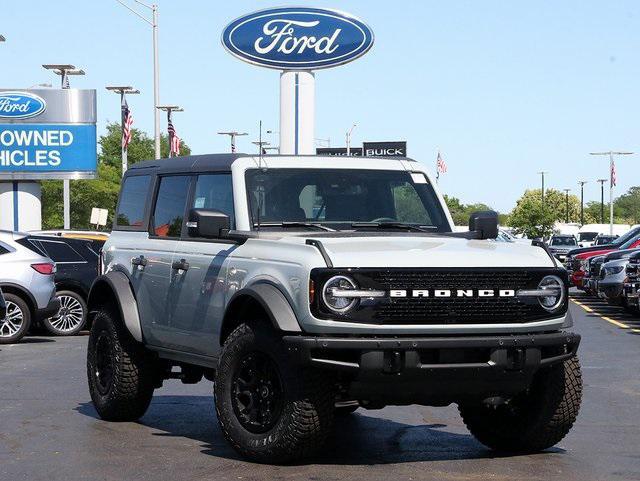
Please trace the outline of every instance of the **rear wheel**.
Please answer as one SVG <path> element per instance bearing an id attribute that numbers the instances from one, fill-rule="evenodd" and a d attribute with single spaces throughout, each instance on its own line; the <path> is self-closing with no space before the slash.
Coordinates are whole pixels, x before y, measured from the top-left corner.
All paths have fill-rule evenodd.
<path id="1" fill-rule="evenodd" d="M 60 302 L 60 308 L 57 314 L 49 318 L 43 320 L 43 325 L 49 333 L 59 336 L 67 336 L 74 335 L 81 331 L 85 325 L 87 316 L 87 306 L 82 296 L 75 292 L 71 291 L 60 291 L 56 294 Z"/>
<path id="2" fill-rule="evenodd" d="M 150 403 L 154 389 L 154 361 L 151 355 L 141 344 L 134 340 L 115 314 L 103 307 L 96 316 L 90 333 L 87 358 L 87 370 L 90 393 L 95 407 L 101 418 L 110 421 L 133 421 L 141 417 L 146 411 Z"/>
<path id="3" fill-rule="evenodd" d="M 542 370 L 537 373 L 529 390 L 511 399 L 502 405 L 494 406 L 481 403 L 460 406 L 460 413 L 469 431 L 483 444 L 492 449 L 507 452 L 536 452 L 552 447 L 565 437 L 571 428 L 578 414 L 582 393 L 582 380 L 579 360 L 575 356 L 563 362 Z"/>
<path id="4" fill-rule="evenodd" d="M 0 320 L 0 344 L 5 344 L 16 343 L 25 336 L 29 329 L 31 322 L 31 314 L 28 306 L 24 300 L 15 294 L 5 293 L 4 296 L 6 304 L 6 317 Z"/>
<path id="5" fill-rule="evenodd" d="M 277 463 L 288 462 L 311 454 L 319 449 L 330 431 L 333 419 L 334 397 L 332 386 L 329 379 L 314 370 L 299 368 L 290 358 L 279 336 L 268 327 L 259 322 L 242 324 L 233 331 L 225 342 L 220 357 L 214 389 L 217 416 L 224 436 L 241 455 L 258 462 Z"/>

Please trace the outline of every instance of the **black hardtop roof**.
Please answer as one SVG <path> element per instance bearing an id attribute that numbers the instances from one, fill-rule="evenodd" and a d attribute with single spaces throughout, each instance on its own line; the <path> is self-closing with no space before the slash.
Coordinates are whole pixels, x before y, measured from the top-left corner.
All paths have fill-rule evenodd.
<path id="1" fill-rule="evenodd" d="M 240 158 L 253 157 L 257 157 L 259 154 L 233 153 L 223 153 L 219 154 L 208 154 L 176 157 L 143 161 L 134 164 L 129 167 L 127 173 L 135 174 L 139 174 L 148 169 L 164 173 L 171 172 L 200 171 L 229 171 L 233 162 Z M 351 157 L 355 159 L 393 160 L 415 162 L 413 159 L 406 157 Z M 285 157 L 292 157 L 293 155 L 270 154 L 261 156 L 265 159 Z M 320 157 L 328 157 L 325 155 L 295 155 L 297 157 L 309 158 Z"/>

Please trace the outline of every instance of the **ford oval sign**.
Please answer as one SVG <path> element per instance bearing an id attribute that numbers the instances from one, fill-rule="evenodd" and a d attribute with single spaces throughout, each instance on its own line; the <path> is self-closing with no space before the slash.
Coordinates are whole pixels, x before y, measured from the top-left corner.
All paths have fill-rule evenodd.
<path id="1" fill-rule="evenodd" d="M 374 38 L 372 30 L 363 22 L 348 14 L 334 10 L 300 7 L 283 7 L 259 11 L 236 19 L 225 28 L 222 35 L 222 43 L 231 54 L 247 62 L 265 67 L 283 70 L 312 70 L 331 67 L 349 62 L 365 54 L 373 46 Z"/>
<path id="2" fill-rule="evenodd" d="M 4 91 L 0 93 L 0 119 L 18 120 L 37 116 L 46 110 L 46 102 L 40 97 L 34 94 L 28 92 L 10 91 Z"/>

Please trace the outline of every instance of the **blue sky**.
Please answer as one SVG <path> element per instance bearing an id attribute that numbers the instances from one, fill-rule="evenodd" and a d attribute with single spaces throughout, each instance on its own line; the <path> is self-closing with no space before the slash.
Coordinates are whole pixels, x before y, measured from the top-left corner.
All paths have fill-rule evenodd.
<path id="1" fill-rule="evenodd" d="M 638 120 L 640 112 L 640 3 L 633 1 L 508 2 L 504 1 L 298 1 L 294 4 L 336 8 L 357 15 L 373 28 L 377 40 L 369 54 L 345 66 L 319 71 L 316 76 L 316 137 L 331 139 L 332 146 L 344 146 L 344 133 L 355 121 L 354 144 L 369 140 L 407 140 L 409 155 L 433 168 L 438 147 L 450 169 L 441 179 L 442 190 L 467 202 L 485 202 L 502 211 L 509 211 L 524 189 L 539 186 L 538 170 L 547 170 L 549 187 L 578 189 L 578 178 L 590 180 L 585 192 L 586 200 L 599 200 L 596 178 L 609 176 L 605 158 L 589 157 L 588 151 L 613 149 L 640 151 Z M 72 79 L 72 87 L 98 89 L 99 132 L 107 120 L 119 120 L 118 98 L 104 89 L 107 84 L 131 84 L 143 92 L 129 101 L 137 127 L 153 133 L 151 29 L 113 0 L 6 0 L 0 31 L 8 40 L 0 48 L 2 87 L 27 87 L 40 82 L 57 82 L 57 78 L 39 66 L 44 63 L 73 63 L 87 70 L 86 77 Z M 197 153 L 228 151 L 228 140 L 214 133 L 233 128 L 251 133 L 239 142 L 240 151 L 253 152 L 260 118 L 265 129 L 278 130 L 278 72 L 245 64 L 229 55 L 220 44 L 220 32 L 229 21 L 245 13 L 280 4 L 244 0 L 222 1 L 156 0 L 160 8 L 160 39 L 161 103 L 180 103 L 186 111 L 173 117 L 179 133 Z M 619 159 L 617 194 L 638 183 L 638 155 Z"/>

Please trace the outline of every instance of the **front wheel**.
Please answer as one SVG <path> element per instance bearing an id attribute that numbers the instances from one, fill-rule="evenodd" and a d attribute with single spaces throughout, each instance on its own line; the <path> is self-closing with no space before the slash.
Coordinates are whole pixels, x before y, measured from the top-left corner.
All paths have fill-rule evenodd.
<path id="1" fill-rule="evenodd" d="M 224 436 L 241 455 L 255 461 L 269 463 L 289 462 L 311 454 L 319 449 L 330 431 L 333 419 L 334 395 L 330 380 L 317 371 L 298 367 L 292 362 L 279 336 L 265 323 L 243 323 L 233 331 L 224 344 L 219 361 L 214 388 L 217 416 Z"/>
<path id="2" fill-rule="evenodd" d="M 59 298 L 60 304 L 60 308 L 57 314 L 49 318 L 43 320 L 44 326 L 49 333 L 58 336 L 69 336 L 74 335 L 81 331 L 85 325 L 87 316 L 87 306 L 82 296 L 72 291 L 60 291 L 55 294 Z"/>
<path id="3" fill-rule="evenodd" d="M 492 449 L 505 452 L 536 452 L 552 447 L 566 436 L 576 419 L 580 407 L 582 394 L 582 381 L 579 360 L 574 356 L 566 361 L 538 371 L 529 390 L 516 396 L 503 404 L 496 406 L 481 403 L 461 405 L 459 409 L 464 422 L 471 433 L 483 444 Z"/>
<path id="4" fill-rule="evenodd" d="M 89 389 L 94 406 L 102 419 L 110 421 L 134 421 L 141 417 L 146 411 L 150 403 L 154 389 L 154 363 L 150 353 L 130 335 L 116 314 L 103 307 L 96 316 L 90 333 L 87 357 L 87 370 Z"/>

